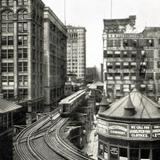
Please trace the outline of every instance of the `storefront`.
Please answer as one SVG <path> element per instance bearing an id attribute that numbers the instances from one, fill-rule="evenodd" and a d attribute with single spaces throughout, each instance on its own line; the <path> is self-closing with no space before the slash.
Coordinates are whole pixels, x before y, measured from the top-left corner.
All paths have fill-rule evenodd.
<path id="1" fill-rule="evenodd" d="M 140 93 L 136 89 L 127 96 L 115 102 L 108 107 L 107 106 L 105 112 L 100 112 L 97 121 L 97 132 L 99 137 L 98 140 L 98 160 L 160 160 L 160 110 L 159 105 L 149 99 Z"/>

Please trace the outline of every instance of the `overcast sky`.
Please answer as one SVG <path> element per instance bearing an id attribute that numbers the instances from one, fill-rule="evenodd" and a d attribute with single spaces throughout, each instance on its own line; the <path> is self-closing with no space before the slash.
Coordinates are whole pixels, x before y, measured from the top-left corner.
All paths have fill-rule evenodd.
<path id="1" fill-rule="evenodd" d="M 99 67 L 103 60 L 102 56 L 103 56 L 102 36 L 103 30 L 103 19 L 106 18 L 110 18 L 111 5 L 110 4 L 111 0 L 66 0 L 66 24 L 69 25 L 67 24 L 78 26 L 83 26 L 85 27 L 87 31 L 86 36 L 87 34 L 87 51 L 86 55 L 87 59 L 87 67 L 89 66 L 90 67 L 95 65 Z M 137 28 L 140 32 L 145 26 L 160 26 L 160 0 L 113 0 L 112 18 L 126 18 L 130 15 L 136 15 L 137 17 Z M 43 0 L 43 2 L 53 10 L 56 15 L 60 18 L 63 23 L 64 21 L 64 0 Z"/>

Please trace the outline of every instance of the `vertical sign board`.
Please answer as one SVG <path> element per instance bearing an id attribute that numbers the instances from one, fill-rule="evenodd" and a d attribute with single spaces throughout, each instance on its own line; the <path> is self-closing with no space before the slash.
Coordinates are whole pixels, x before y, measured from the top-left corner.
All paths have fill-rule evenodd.
<path id="1" fill-rule="evenodd" d="M 160 125 L 153 125 L 152 128 L 152 138 L 160 138 Z"/>
<path id="2" fill-rule="evenodd" d="M 151 127 L 152 126 L 148 125 L 143 124 L 145 125 L 133 124 L 129 126 L 129 137 L 134 138 L 150 138 L 151 136 Z"/>
<path id="3" fill-rule="evenodd" d="M 110 160 L 118 160 L 119 158 L 118 159 L 119 155 L 118 153 L 120 153 L 118 151 L 118 147 L 114 146 L 110 146 Z"/>
<path id="4" fill-rule="evenodd" d="M 109 123 L 108 131 L 109 135 L 116 136 L 127 137 L 127 125 L 123 124 L 121 124 Z"/>

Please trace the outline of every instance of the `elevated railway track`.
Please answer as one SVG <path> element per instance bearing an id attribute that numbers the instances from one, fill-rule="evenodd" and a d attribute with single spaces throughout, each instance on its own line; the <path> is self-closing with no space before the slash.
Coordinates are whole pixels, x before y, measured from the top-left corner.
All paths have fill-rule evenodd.
<path id="1" fill-rule="evenodd" d="M 62 118 L 58 112 L 58 110 L 52 113 L 52 118 L 48 115 L 42 118 L 30 126 L 26 128 L 17 136 L 17 140 L 14 146 L 15 147 L 15 151 L 17 155 L 17 160 L 69 160 L 90 160 L 92 159 L 83 153 L 78 149 L 72 145 L 62 137 L 62 129 L 66 124 L 69 119 L 70 118 Z"/>

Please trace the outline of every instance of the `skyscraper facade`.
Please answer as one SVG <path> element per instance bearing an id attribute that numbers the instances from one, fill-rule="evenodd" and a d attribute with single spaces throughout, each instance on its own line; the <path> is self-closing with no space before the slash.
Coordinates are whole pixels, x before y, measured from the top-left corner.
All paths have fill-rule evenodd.
<path id="1" fill-rule="evenodd" d="M 4 98 L 21 101 L 22 102 L 27 102 L 27 112 L 32 113 L 36 111 L 41 109 L 43 101 L 43 55 L 43 13 L 44 5 L 42 1 L 40 0 L 1 0 L 1 18 L 0 22 L 1 38 L 0 61 L 1 61 L 0 65 L 1 71 L 0 77 L 1 81 L 0 86 L 0 92 L 3 94 Z M 28 114 L 29 121 L 32 121 L 36 117 L 32 114 Z"/>
<path id="2" fill-rule="evenodd" d="M 67 40 L 67 74 L 68 74 L 72 73 L 77 75 L 77 79 L 85 80 L 86 72 L 86 29 L 83 27 L 81 27 L 67 26 L 68 39 Z"/>
<path id="3" fill-rule="evenodd" d="M 50 8 L 46 7 L 45 6 L 44 13 L 44 65 L 45 63 L 44 72 L 44 82 L 45 100 L 44 102 L 46 107 L 51 109 L 56 107 L 57 106 L 57 102 L 64 96 L 64 89 L 66 78 L 66 66 L 67 38 L 67 30 L 65 26 L 53 12 Z"/>
<path id="4" fill-rule="evenodd" d="M 104 69 L 103 73 L 103 77 L 105 88 L 104 86 L 106 92 L 110 98 L 111 101 L 118 99 L 124 96 L 131 90 L 136 87 L 149 97 L 155 100 L 158 100 L 160 96 L 160 90 L 159 75 L 160 71 L 159 67 L 160 53 L 160 28 L 153 27 L 145 28 L 143 32 L 137 33 L 135 29 L 135 24 L 136 16 L 130 16 L 129 18 L 123 19 L 112 19 L 104 20 L 103 41 L 103 69 Z"/>

